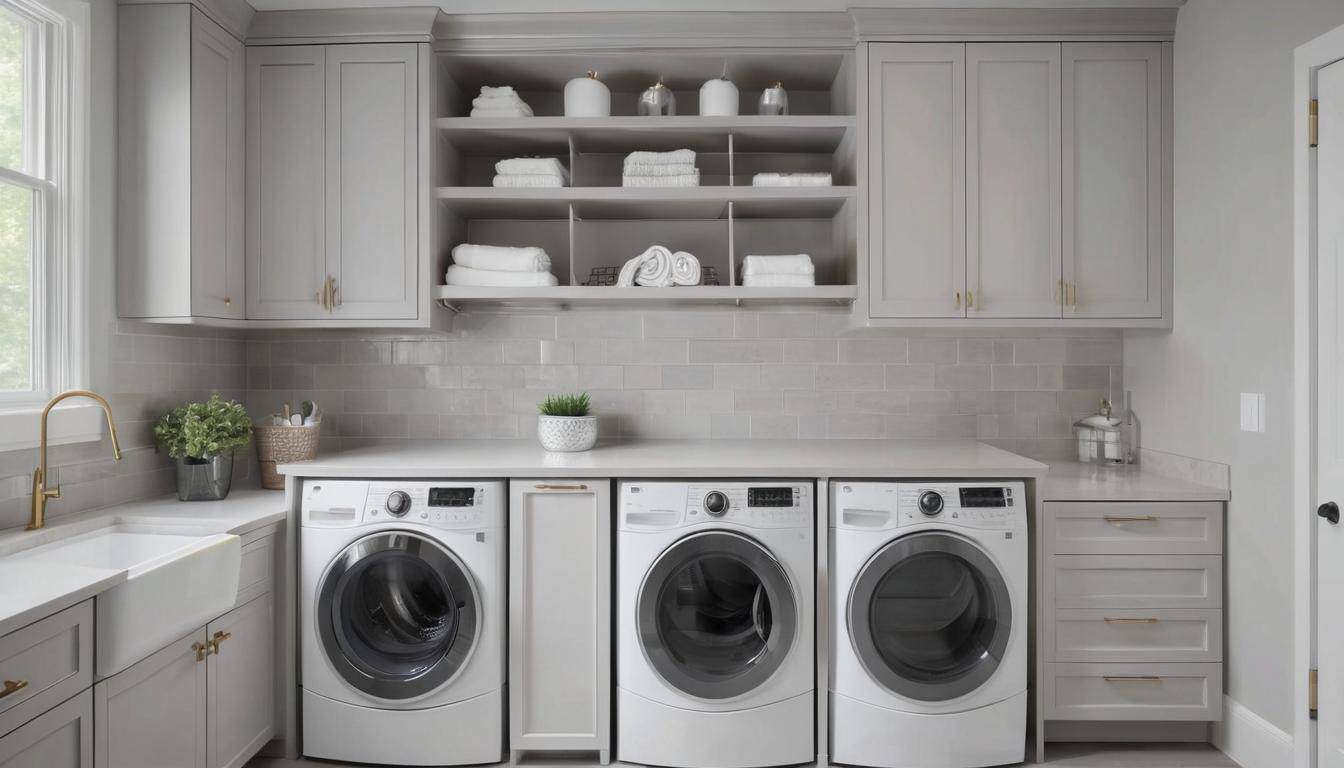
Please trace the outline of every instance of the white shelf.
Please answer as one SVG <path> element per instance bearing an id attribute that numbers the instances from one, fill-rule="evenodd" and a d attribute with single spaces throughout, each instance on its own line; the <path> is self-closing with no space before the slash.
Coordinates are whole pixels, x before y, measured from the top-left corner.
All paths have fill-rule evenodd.
<path id="1" fill-rule="evenodd" d="M 654 151 L 687 148 L 700 152 L 727 152 L 728 135 L 733 136 L 734 152 L 833 153 L 857 125 L 855 115 L 805 115 L 771 116 L 741 115 L 728 117 L 676 116 L 665 117 L 625 116 L 590 118 L 560 117 L 502 118 L 447 117 L 436 119 L 436 127 L 450 134 L 454 148 L 476 154 L 568 154 L 571 138 L 576 151 L 586 153 L 625 153 L 638 149 Z"/>
<path id="2" fill-rule="evenodd" d="M 468 304 L 490 304 L 535 307 L 601 306 L 712 305 L 735 305 L 745 303 L 802 304 L 850 304 L 857 298 L 857 287 L 853 285 L 823 285 L 805 288 L 757 288 L 737 286 L 694 286 L 665 288 L 569 286 L 533 288 L 489 288 L 439 285 L 434 290 L 434 299 L 450 310 Z"/>
<path id="3" fill-rule="evenodd" d="M 836 215 L 845 204 L 856 197 L 856 188 L 851 186 L 817 187 L 781 187 L 715 186 L 679 188 L 579 187 L 551 189 L 516 189 L 485 187 L 438 187 L 435 192 L 437 199 L 453 206 L 455 211 L 466 218 L 541 219 L 565 219 L 571 205 L 577 218 L 609 219 L 726 219 L 728 202 L 734 203 L 734 216 L 738 218 L 771 218 L 824 219 Z"/>

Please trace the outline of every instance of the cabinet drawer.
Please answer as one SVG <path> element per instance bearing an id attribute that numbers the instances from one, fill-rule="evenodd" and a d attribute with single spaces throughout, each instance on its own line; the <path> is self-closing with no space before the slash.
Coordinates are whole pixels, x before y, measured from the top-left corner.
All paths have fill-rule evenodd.
<path id="1" fill-rule="evenodd" d="M 1222 608 L 1222 558 L 1218 556 L 1130 555 L 1097 555 L 1093 556 L 1053 556 L 1048 564 L 1046 604 L 1058 608 Z"/>
<path id="2" fill-rule="evenodd" d="M 1221 719 L 1222 689 L 1222 663 L 1201 664 L 1183 663 L 1161 664 L 1088 664 L 1057 663 L 1046 665 L 1044 702 L 1046 719 L 1071 720 L 1211 721 Z"/>
<path id="3" fill-rule="evenodd" d="M 94 732 L 92 690 L 86 690 L 34 719 L 0 739 L 0 768 L 94 768 L 93 737 Z"/>
<path id="4" fill-rule="evenodd" d="M 1106 503 L 1047 503 L 1044 530 L 1046 553 L 1053 554 L 1221 554 L 1223 547 L 1222 502 L 1167 503 L 1163 502 Z"/>
<path id="5" fill-rule="evenodd" d="M 1222 611 L 1205 609 L 1114 609 L 1110 610 L 1056 610 L 1047 626 L 1046 653 L 1049 660 L 1059 662 L 1222 662 Z"/>
<path id="6" fill-rule="evenodd" d="M 93 655 L 93 600 L 90 599 L 0 638 L 0 677 L 13 692 L 0 698 L 0 733 L 7 733 L 92 684 Z"/>
<path id="7" fill-rule="evenodd" d="M 265 593 L 272 591 L 274 564 L 275 535 L 269 535 L 242 546 L 238 590 L 235 606 L 240 606 Z"/>

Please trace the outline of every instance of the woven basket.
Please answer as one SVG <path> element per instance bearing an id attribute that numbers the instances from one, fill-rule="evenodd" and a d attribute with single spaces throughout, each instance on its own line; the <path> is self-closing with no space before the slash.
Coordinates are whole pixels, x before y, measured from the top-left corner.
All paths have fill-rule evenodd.
<path id="1" fill-rule="evenodd" d="M 283 490 L 285 485 L 285 477 L 276 471 L 277 464 L 308 460 L 316 458 L 320 432 L 320 424 L 304 426 L 253 426 L 261 473 L 261 484 L 264 489 Z"/>

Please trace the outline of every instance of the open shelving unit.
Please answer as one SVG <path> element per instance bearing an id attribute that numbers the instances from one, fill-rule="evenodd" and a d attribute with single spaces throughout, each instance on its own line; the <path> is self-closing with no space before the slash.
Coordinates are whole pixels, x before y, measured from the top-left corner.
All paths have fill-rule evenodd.
<path id="1" fill-rule="evenodd" d="M 441 305 L 454 309 L 477 302 L 522 306 L 591 306 L 636 304 L 851 303 L 856 297 L 857 120 L 855 114 L 852 52 L 769 51 L 720 53 L 698 51 L 677 53 L 491 55 L 450 53 L 440 55 L 441 102 L 436 120 L 435 205 L 439 283 L 453 247 L 463 243 L 545 247 L 561 285 L 554 288 L 486 288 L 437 285 L 433 293 Z M 618 267 L 655 243 L 692 253 L 717 273 L 722 284 L 663 289 L 584 286 L 593 269 Z M 681 148 L 694 149 L 702 186 L 690 188 L 622 188 L 621 169 L 626 154 L 637 150 L 666 151 Z M 760 90 L 781 79 L 789 89 L 792 115 L 711 117 L 696 115 L 699 84 L 724 72 L 740 87 L 741 110 L 753 112 Z M 742 287 L 737 276 L 745 255 L 808 253 L 817 267 L 816 287 L 779 289 Z M 571 186 L 557 189 L 493 188 L 494 164 L 502 159 L 527 156 L 558 157 L 570 172 Z M 563 83 L 595 67 L 612 91 L 613 116 L 602 118 L 562 117 Z M 537 115 L 529 118 L 474 118 L 467 116 L 471 97 L 484 85 L 513 84 Z M 646 117 L 634 115 L 638 92 L 660 78 L 677 95 L 678 116 Z M 756 172 L 831 172 L 834 187 L 752 187 Z"/>

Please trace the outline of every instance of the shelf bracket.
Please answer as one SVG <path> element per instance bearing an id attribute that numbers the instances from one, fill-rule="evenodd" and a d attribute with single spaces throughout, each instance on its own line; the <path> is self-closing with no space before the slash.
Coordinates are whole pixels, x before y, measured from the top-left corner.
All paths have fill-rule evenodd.
<path id="1" fill-rule="evenodd" d="M 445 299 L 435 299 L 435 302 L 438 306 L 455 314 L 460 314 L 461 310 L 458 306 Z"/>

